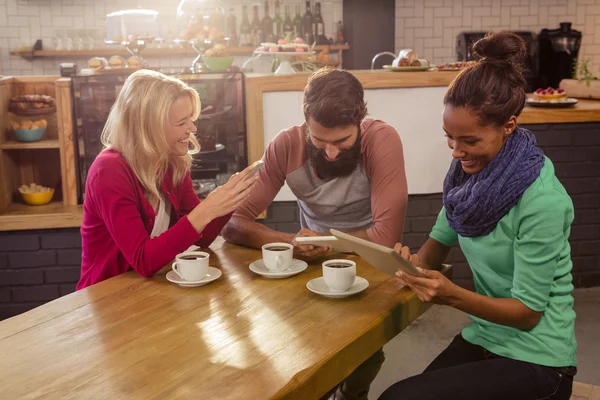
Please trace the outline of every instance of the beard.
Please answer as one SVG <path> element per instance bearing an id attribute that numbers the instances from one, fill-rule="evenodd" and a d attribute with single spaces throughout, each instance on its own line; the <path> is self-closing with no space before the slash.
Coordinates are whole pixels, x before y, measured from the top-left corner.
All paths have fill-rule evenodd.
<path id="1" fill-rule="evenodd" d="M 361 153 L 361 136 L 359 132 L 356 140 L 352 147 L 348 149 L 340 150 L 338 157 L 335 161 L 331 161 L 327 160 L 325 150 L 317 147 L 309 139 L 306 144 L 306 148 L 310 164 L 314 169 L 317 176 L 322 179 L 329 179 L 347 176 L 351 174 L 360 163 Z"/>

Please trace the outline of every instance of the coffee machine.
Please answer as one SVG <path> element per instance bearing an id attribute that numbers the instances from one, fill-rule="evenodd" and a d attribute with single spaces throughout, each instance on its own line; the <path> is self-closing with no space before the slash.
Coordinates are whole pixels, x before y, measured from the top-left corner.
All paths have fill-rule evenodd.
<path id="1" fill-rule="evenodd" d="M 571 78 L 573 71 L 575 60 L 578 56 L 581 44 L 582 37 L 582 33 L 571 28 L 571 22 L 562 22 L 557 30 L 543 29 L 538 36 L 539 56 L 539 63 L 538 88 L 546 88 L 548 87 L 557 88 L 561 80 Z"/>
<path id="2" fill-rule="evenodd" d="M 537 44 L 535 36 L 532 32 L 526 31 L 510 31 L 513 33 L 522 38 L 525 42 L 527 49 L 526 59 L 524 61 L 525 75 L 528 85 L 527 91 L 530 92 L 535 90 L 538 78 L 538 65 Z M 484 31 L 477 31 L 475 32 L 462 32 L 457 36 L 456 49 L 457 61 L 470 61 L 475 59 L 472 49 L 474 44 L 480 39 L 484 38 L 488 32 Z"/>

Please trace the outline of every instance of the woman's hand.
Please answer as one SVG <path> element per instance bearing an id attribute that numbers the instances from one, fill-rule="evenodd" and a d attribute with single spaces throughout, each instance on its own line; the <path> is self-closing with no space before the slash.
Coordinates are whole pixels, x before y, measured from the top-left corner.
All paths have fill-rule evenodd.
<path id="1" fill-rule="evenodd" d="M 237 173 L 230 178 L 228 182 L 212 191 L 206 198 L 188 214 L 188 218 L 196 230 L 199 234 L 209 222 L 218 217 L 226 215 L 232 212 L 249 196 L 254 185 L 258 179 L 258 175 L 247 179 L 244 178 L 252 171 L 252 167 L 250 166 L 238 173 Z"/>
<path id="2" fill-rule="evenodd" d="M 432 302 L 436 304 L 453 305 L 456 299 L 456 295 L 460 288 L 438 271 L 426 269 L 422 268 L 420 258 L 418 254 L 411 254 L 409 248 L 399 243 L 393 249 L 411 263 L 425 277 L 417 277 L 401 271 L 396 272 L 397 279 L 400 284 L 410 287 L 417 295 L 420 300 L 424 302 Z"/>

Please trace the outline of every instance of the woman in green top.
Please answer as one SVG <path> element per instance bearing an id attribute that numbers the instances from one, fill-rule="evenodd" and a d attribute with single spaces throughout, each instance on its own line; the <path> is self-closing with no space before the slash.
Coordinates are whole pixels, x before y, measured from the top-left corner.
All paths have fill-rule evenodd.
<path id="1" fill-rule="evenodd" d="M 468 313 L 472 321 L 422 374 L 400 381 L 386 390 L 380 399 L 459 399 L 464 400 L 569 399 L 576 370 L 574 320 L 570 248 L 568 240 L 574 213 L 571 199 L 555 175 L 553 164 L 536 145 L 534 134 L 517 126 L 517 118 L 524 107 L 526 84 L 521 66 L 526 50 L 523 40 L 511 33 L 497 33 L 478 41 L 473 49 L 480 57 L 479 61 L 459 74 L 449 87 L 444 99 L 443 125 L 454 160 L 445 179 L 443 193 L 444 206 L 427 241 L 415 255 L 398 243 L 396 250 L 415 265 L 422 267 L 423 279 L 399 272 L 399 280 L 410 287 L 422 301 L 452 306 Z M 473 273 L 476 293 L 459 287 L 437 271 L 429 269 L 440 265 L 457 242 L 465 255 Z"/>

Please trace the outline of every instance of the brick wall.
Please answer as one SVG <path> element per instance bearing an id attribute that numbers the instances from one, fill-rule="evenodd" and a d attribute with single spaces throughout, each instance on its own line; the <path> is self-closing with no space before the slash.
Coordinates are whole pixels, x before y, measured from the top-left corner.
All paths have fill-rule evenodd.
<path id="1" fill-rule="evenodd" d="M 537 34 L 544 28 L 557 29 L 559 22 L 573 22 L 573 28 L 582 32 L 583 36 L 580 58 L 590 58 L 593 72 L 598 74 L 600 66 L 600 26 L 596 20 L 600 15 L 600 2 L 593 0 L 396 0 L 396 19 L 395 40 L 396 54 L 400 49 L 412 48 L 421 56 L 437 64 L 456 61 L 455 45 L 457 34 L 466 31 L 483 31 L 526 30 Z"/>
<path id="2" fill-rule="evenodd" d="M 6 232 L 0 233 L 0 320 L 21 313 L 60 296 L 73 292 L 80 275 L 81 253 L 81 238 L 78 228 L 70 229 Z"/>
<path id="3" fill-rule="evenodd" d="M 572 226 L 571 239 L 574 282 L 576 287 L 600 286 L 600 123 L 585 124 L 562 124 L 525 126 L 534 132 L 539 144 L 554 163 L 557 175 L 571 196 L 575 207 L 575 220 Z M 0 320 L 20 313 L 73 291 L 79 278 L 81 255 L 81 240 L 78 228 L 70 229 L 30 231 L 0 233 Z M 409 196 L 404 238 L 404 243 L 414 251 L 425 241 L 442 205 L 441 194 Z M 293 233 L 300 229 L 296 202 L 278 202 L 269 207 L 268 218 L 262 223 L 276 230 Z M 463 286 L 472 288 L 472 274 L 458 246 L 452 250 L 447 261 L 453 265 L 455 282 Z"/>

